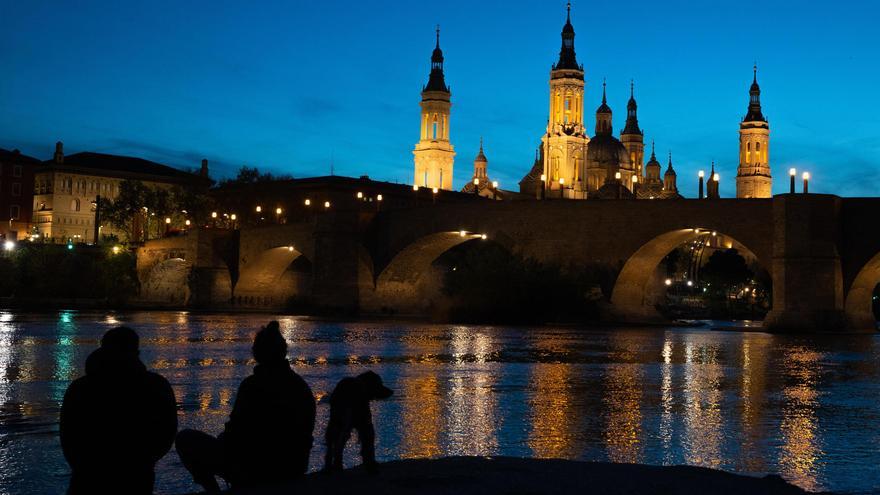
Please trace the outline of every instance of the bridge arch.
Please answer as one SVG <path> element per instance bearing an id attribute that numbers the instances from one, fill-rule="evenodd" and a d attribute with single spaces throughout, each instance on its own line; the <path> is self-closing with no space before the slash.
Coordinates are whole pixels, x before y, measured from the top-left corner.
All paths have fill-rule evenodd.
<path id="1" fill-rule="evenodd" d="M 184 306 L 189 302 L 190 296 L 189 278 L 191 267 L 187 261 L 179 257 L 172 257 L 153 265 L 141 282 L 140 299 L 146 302 L 166 304 L 177 306 Z"/>
<path id="2" fill-rule="evenodd" d="M 875 317 L 873 311 L 873 294 L 875 289 L 880 282 L 880 253 L 878 253 L 865 264 L 858 273 L 846 295 L 845 304 L 845 313 L 848 327 L 853 330 L 866 331 L 873 331 L 877 330 Z"/>
<path id="3" fill-rule="evenodd" d="M 760 254 L 741 242 L 735 237 L 719 231 L 711 231 L 706 229 L 682 228 L 657 235 L 642 245 L 631 255 L 627 258 L 619 273 L 612 292 L 611 301 L 615 317 L 624 320 L 643 322 L 662 321 L 663 319 L 655 308 L 655 303 L 664 287 L 657 275 L 657 267 L 670 252 L 687 242 L 710 233 L 730 240 L 730 245 L 754 257 L 762 267 L 772 273 L 770 261 L 767 253 Z"/>
<path id="4" fill-rule="evenodd" d="M 414 240 L 394 255 L 385 267 L 375 276 L 373 286 L 362 290 L 361 298 L 363 308 L 369 311 L 379 311 L 409 314 L 414 313 L 424 313 L 430 304 L 428 295 L 440 288 L 431 286 L 433 262 L 446 252 L 453 248 L 466 242 L 486 239 L 483 234 L 466 231 L 446 231 L 428 234 Z"/>
<path id="5" fill-rule="evenodd" d="M 269 248 L 242 260 L 239 269 L 239 276 L 233 287 L 233 303 L 237 305 L 250 306 L 282 306 L 294 297 L 301 297 L 308 293 L 308 289 L 311 283 L 311 261 L 292 245 L 283 245 Z M 293 264 L 300 265 L 297 270 L 290 271 Z"/>

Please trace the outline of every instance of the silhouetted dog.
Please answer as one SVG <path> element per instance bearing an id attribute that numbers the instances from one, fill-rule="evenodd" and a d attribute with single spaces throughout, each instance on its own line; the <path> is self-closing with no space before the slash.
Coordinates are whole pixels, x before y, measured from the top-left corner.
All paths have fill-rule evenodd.
<path id="1" fill-rule="evenodd" d="M 393 394 L 392 390 L 384 386 L 380 377 L 371 370 L 355 377 L 346 377 L 337 384 L 330 397 L 330 416 L 325 437 L 326 443 L 325 470 L 342 470 L 342 460 L 344 448 L 350 437 L 352 429 L 356 429 L 361 446 L 361 455 L 364 466 L 371 471 L 377 471 L 374 446 L 375 434 L 372 422 L 369 401 L 389 398 Z"/>

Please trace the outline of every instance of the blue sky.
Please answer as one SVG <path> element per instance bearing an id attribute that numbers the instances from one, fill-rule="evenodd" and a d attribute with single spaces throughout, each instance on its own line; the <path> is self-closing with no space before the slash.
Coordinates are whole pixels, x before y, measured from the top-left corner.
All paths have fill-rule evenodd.
<path id="1" fill-rule="evenodd" d="M 139 156 L 180 167 L 196 167 L 203 156 L 211 160 L 214 176 L 232 175 L 242 164 L 296 176 L 326 175 L 332 158 L 337 174 L 412 182 L 412 150 L 419 133 L 419 91 L 427 79 L 436 23 L 441 25 L 441 40 L 453 102 L 451 138 L 456 148 L 455 185 L 460 188 L 470 176 L 480 136 L 484 136 L 490 176 L 512 189 L 531 164 L 547 118 L 548 69 L 558 54 L 565 13 L 564 1 L 328 2 L 97 2 L 0 1 L 0 145 L 47 159 L 56 140 L 64 140 L 66 153 L 86 150 Z M 869 0 L 817 3 L 798 1 L 731 2 L 633 1 L 623 3 L 573 1 L 572 10 L 578 58 L 586 70 L 586 115 L 591 116 L 600 102 L 602 77 L 606 77 L 616 130 L 623 127 L 630 78 L 635 79 L 641 127 L 663 157 L 671 149 L 683 194 L 696 194 L 696 172 L 715 160 L 720 170 L 722 196 L 733 196 L 738 142 L 738 123 L 746 110 L 753 60 L 758 62 L 764 112 L 771 124 L 771 163 L 776 193 L 787 190 L 787 169 L 792 166 L 812 172 L 811 190 L 851 196 L 875 195 L 880 178 L 880 56 L 877 51 L 876 24 L 880 7 Z"/>

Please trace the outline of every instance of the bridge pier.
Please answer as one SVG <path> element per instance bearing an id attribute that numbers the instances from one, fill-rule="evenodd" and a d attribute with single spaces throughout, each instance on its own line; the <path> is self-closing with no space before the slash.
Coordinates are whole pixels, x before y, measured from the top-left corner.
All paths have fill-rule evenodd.
<path id="1" fill-rule="evenodd" d="M 834 196 L 809 194 L 786 194 L 774 197 L 773 212 L 774 233 L 772 270 L 773 288 L 773 308 L 764 320 L 765 330 L 777 332 L 824 332 L 841 330 L 846 327 L 844 311 L 844 290 L 840 256 L 838 249 L 840 198 Z"/>

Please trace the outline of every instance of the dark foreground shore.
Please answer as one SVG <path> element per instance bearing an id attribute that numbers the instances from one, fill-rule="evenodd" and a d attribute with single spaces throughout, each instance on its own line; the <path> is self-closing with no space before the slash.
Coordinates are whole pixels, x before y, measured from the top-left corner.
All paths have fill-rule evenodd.
<path id="1" fill-rule="evenodd" d="M 449 458 L 404 460 L 382 463 L 380 474 L 370 475 L 360 468 L 351 469 L 337 475 L 313 473 L 296 482 L 283 486 L 267 487 L 256 490 L 228 492 L 251 495 L 271 495 L 290 493 L 315 495 L 326 494 L 417 495 L 449 494 L 464 495 L 505 494 L 543 494 L 592 493 L 629 495 L 642 494 L 685 495 L 728 494 L 771 495 L 801 494 L 808 493 L 774 476 L 759 478 L 738 475 L 705 468 L 682 466 L 669 467 L 544 459 L 529 459 L 506 457 L 447 457 Z"/>

